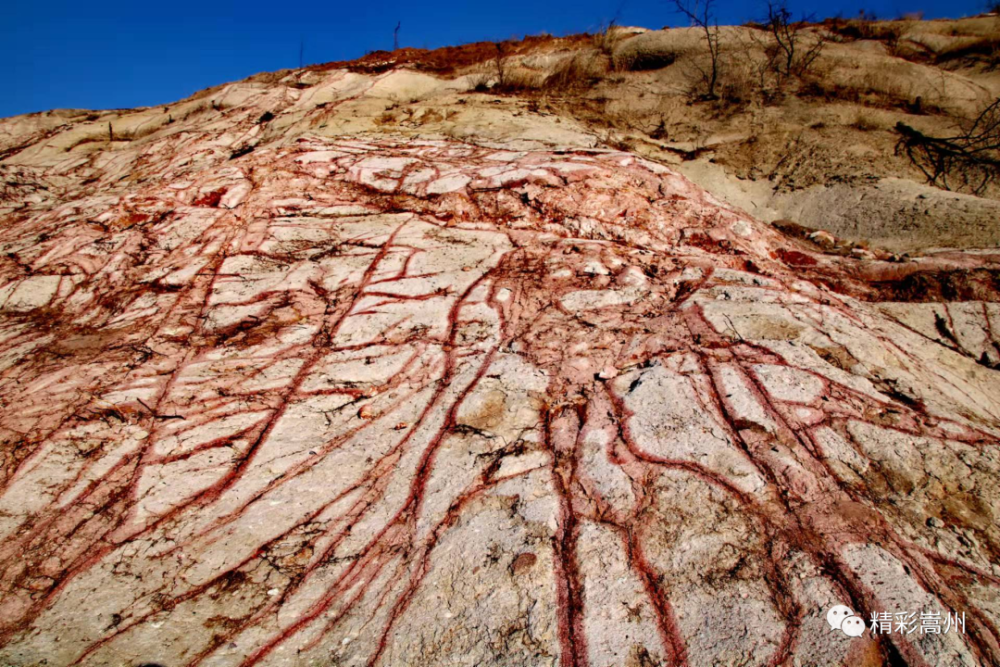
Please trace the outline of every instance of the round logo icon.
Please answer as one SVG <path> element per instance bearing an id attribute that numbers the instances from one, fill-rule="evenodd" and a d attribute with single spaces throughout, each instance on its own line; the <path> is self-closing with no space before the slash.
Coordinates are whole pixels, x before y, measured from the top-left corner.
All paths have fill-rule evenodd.
<path id="1" fill-rule="evenodd" d="M 862 619 L 856 616 L 851 616 L 843 620 L 841 627 L 841 630 L 847 635 L 851 637 L 860 637 L 863 633 L 865 629 L 865 624 Z"/>
<path id="2" fill-rule="evenodd" d="M 826 618 L 828 623 L 832 629 L 841 629 L 844 620 L 853 615 L 853 611 L 845 605 L 836 605 L 827 612 Z"/>
<path id="3" fill-rule="evenodd" d="M 850 637 L 859 637 L 864 633 L 865 625 L 863 619 L 855 615 L 853 611 L 848 607 L 844 605 L 835 605 L 827 611 L 826 619 L 831 628 L 835 630 L 840 630 Z"/>

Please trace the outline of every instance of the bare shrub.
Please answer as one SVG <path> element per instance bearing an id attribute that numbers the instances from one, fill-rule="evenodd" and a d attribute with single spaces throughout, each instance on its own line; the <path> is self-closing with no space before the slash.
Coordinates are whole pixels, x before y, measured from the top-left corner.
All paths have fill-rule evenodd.
<path id="1" fill-rule="evenodd" d="M 508 66 L 508 58 L 504 44 L 499 42 L 495 44 L 495 53 L 493 59 L 493 64 L 495 69 L 497 84 L 501 88 L 505 86 L 506 82 L 506 77 Z"/>
<path id="2" fill-rule="evenodd" d="M 983 109 L 977 117 L 962 124 L 959 134 L 951 137 L 930 137 L 901 122 L 897 123 L 895 128 L 901 137 L 896 147 L 897 154 L 903 152 L 924 175 L 929 183 L 948 190 L 967 191 L 979 195 L 1000 176 L 1000 97 Z"/>
<path id="3" fill-rule="evenodd" d="M 806 73 L 820 55 L 824 45 L 824 40 L 821 35 L 812 34 L 805 29 L 810 25 L 806 17 L 793 22 L 791 14 L 783 0 L 769 0 L 767 4 L 767 17 L 764 26 L 773 41 L 766 50 L 770 59 L 770 67 L 783 77 L 800 76 Z"/>
<path id="4" fill-rule="evenodd" d="M 762 60 L 747 49 L 741 53 L 727 58 L 724 66 L 720 70 L 717 89 L 718 93 L 718 101 L 730 110 L 735 111 L 745 107 L 754 102 L 766 102 L 769 98 L 766 88 L 766 83 L 762 68 Z"/>
<path id="5" fill-rule="evenodd" d="M 783 93 L 786 81 L 789 77 L 781 73 L 777 64 L 779 49 L 773 38 L 763 24 L 754 24 L 750 30 L 738 33 L 735 44 L 725 56 L 725 64 L 721 76 L 721 89 L 720 96 L 731 104 L 747 104 L 751 102 L 759 102 L 763 104 L 771 104 L 779 100 Z"/>
<path id="6" fill-rule="evenodd" d="M 709 68 L 706 70 L 698 68 L 700 83 L 704 90 L 700 97 L 707 100 L 717 99 L 716 87 L 718 82 L 720 67 L 720 52 L 719 29 L 714 12 L 714 0 L 673 0 L 676 11 L 688 18 L 692 25 L 703 31 L 709 54 Z"/>

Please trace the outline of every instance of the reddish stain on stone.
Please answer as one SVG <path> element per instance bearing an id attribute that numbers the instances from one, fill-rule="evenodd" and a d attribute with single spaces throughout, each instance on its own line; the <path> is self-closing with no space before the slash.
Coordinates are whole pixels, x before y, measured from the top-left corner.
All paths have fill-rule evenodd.
<path id="1" fill-rule="evenodd" d="M 213 208 L 218 207 L 219 203 L 226 192 L 225 188 L 207 193 L 197 198 L 192 202 L 194 206 L 197 206 Z"/>
<path id="2" fill-rule="evenodd" d="M 511 566 L 511 570 L 514 575 L 518 575 L 523 573 L 530 569 L 537 562 L 537 557 L 534 553 L 524 552 L 516 556 Z"/>
<path id="3" fill-rule="evenodd" d="M 801 252 L 793 250 L 779 249 L 777 252 L 778 257 L 787 264 L 793 266 L 813 266 L 818 263 L 814 258 Z"/>

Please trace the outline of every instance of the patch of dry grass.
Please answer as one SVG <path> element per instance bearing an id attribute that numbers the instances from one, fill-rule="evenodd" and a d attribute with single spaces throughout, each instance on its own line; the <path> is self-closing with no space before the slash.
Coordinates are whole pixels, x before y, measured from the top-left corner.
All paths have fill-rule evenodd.
<path id="1" fill-rule="evenodd" d="M 878 111 L 860 106 L 855 112 L 852 120 L 848 125 L 862 131 L 872 131 L 885 129 L 885 124 L 882 120 Z"/>
<path id="2" fill-rule="evenodd" d="M 585 53 L 587 52 L 563 59 L 545 79 L 544 84 L 545 89 L 551 91 L 564 91 L 590 88 L 597 84 L 609 71 L 611 60 L 605 55 L 597 52 Z"/>
<path id="3" fill-rule="evenodd" d="M 517 65 L 508 65 L 502 80 L 497 82 L 491 90 L 495 92 L 506 93 L 514 93 L 534 91 L 542 89 L 548 76 L 546 72 Z"/>

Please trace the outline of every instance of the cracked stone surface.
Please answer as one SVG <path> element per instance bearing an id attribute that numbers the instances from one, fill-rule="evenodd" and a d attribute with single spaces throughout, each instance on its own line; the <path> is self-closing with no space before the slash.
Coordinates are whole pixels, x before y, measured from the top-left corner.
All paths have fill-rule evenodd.
<path id="1" fill-rule="evenodd" d="M 628 665 L 986 665 L 1000 662 L 1000 371 L 1000 311 L 989 289 L 971 299 L 914 303 L 878 287 L 901 269 L 884 262 L 814 255 L 660 165 L 620 152 L 576 148 L 505 150 L 451 140 L 305 136 L 267 143 L 231 159 L 224 127 L 41 165 L 6 161 L 0 246 L 0 661 L 13 665 Z M 866 619 L 880 611 L 964 613 L 965 634 L 845 636 L 828 630 L 825 612 L 843 603 Z M 942 253 L 912 263 L 912 270 L 996 271 L 991 253 Z M 361 85 L 340 73 L 329 85 Z"/>

